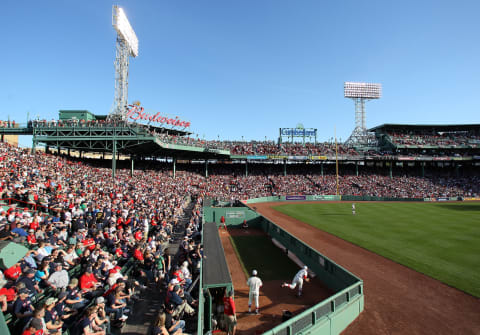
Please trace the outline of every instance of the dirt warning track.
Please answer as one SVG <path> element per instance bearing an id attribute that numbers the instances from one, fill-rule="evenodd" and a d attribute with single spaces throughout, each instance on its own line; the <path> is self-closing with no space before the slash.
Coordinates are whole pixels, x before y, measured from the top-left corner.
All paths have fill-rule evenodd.
<path id="1" fill-rule="evenodd" d="M 474 297 L 397 263 L 313 227 L 307 224 L 276 211 L 272 207 L 279 203 L 257 203 L 251 205 L 256 211 L 282 227 L 295 236 L 359 277 L 364 281 L 365 307 L 364 311 L 342 334 L 362 334 L 366 335 L 379 334 L 463 334 L 480 334 L 480 299 Z M 293 202 L 297 204 L 302 202 Z"/>

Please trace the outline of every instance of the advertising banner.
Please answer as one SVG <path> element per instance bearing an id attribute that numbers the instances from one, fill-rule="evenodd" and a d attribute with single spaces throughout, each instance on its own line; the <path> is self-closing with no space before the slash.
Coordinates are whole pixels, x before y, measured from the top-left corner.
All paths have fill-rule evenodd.
<path id="1" fill-rule="evenodd" d="M 301 137 L 306 136 L 306 137 L 310 136 L 315 137 L 316 135 L 316 130 L 314 129 L 309 129 L 289 128 L 281 128 L 281 135 L 284 136 L 295 136 L 295 137 L 299 136 Z"/>
<path id="2" fill-rule="evenodd" d="M 449 161 L 450 159 L 450 157 L 434 157 L 433 160 L 436 161 Z"/>
<path id="3" fill-rule="evenodd" d="M 478 197 L 468 197 L 463 199 L 466 201 L 480 201 L 480 198 Z"/>
<path id="4" fill-rule="evenodd" d="M 306 196 L 302 195 L 304 196 L 300 195 L 296 195 L 298 196 L 286 196 L 285 200 L 306 200 Z"/>
<path id="5" fill-rule="evenodd" d="M 250 160 L 266 160 L 267 158 L 267 156 L 247 156 L 247 159 Z"/>
<path id="6" fill-rule="evenodd" d="M 339 197 L 335 195 L 313 195 L 312 198 L 312 200 L 322 200 L 331 201 L 338 200 Z"/>
<path id="7" fill-rule="evenodd" d="M 243 211 L 226 211 L 226 213 L 225 217 L 228 218 L 232 219 L 237 218 L 244 219 L 245 217 L 245 212 Z"/>
<path id="8" fill-rule="evenodd" d="M 268 158 L 271 159 L 287 159 L 287 156 L 283 155 L 269 155 Z"/>
<path id="9" fill-rule="evenodd" d="M 311 156 L 311 159 L 314 160 L 327 160 L 327 156 Z"/>

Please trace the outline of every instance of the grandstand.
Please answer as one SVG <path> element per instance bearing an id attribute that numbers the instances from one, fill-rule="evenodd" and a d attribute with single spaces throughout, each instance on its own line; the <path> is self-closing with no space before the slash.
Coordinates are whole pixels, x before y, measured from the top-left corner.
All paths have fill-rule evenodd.
<path id="1" fill-rule="evenodd" d="M 33 151 L 4 143 L 0 143 L 0 198 L 2 202 L 0 239 L 7 244 L 27 246 L 28 250 L 3 265 L 5 298 L 0 300 L 5 323 L 0 322 L 3 332 L 15 334 L 29 322 L 29 313 L 39 309 L 49 299 L 68 299 L 67 308 L 74 305 L 68 298 L 78 289 L 74 280 L 66 289 L 67 295 L 49 281 L 58 263 L 68 274 L 68 279 L 79 278 L 85 304 L 76 316 L 65 316 L 61 329 L 68 334 L 89 312 L 89 308 L 102 305 L 97 298 L 103 295 L 107 302 L 106 309 L 111 318 L 110 327 L 117 329 L 129 325 L 127 308 L 116 306 L 115 288 L 125 279 L 127 285 L 119 294 L 132 307 L 137 299 L 155 298 L 158 304 L 149 304 L 153 311 L 141 310 L 150 315 L 174 302 L 174 313 L 181 313 L 186 321 L 185 331 L 194 332 L 203 321 L 185 306 L 204 309 L 196 304 L 201 299 L 202 219 L 202 204 L 207 203 L 239 204 L 244 200 L 262 197 L 333 195 L 354 196 L 416 199 L 431 198 L 459 199 L 479 197 L 480 125 L 383 125 L 370 129 L 378 140 L 378 146 L 367 151 L 351 146 L 328 143 L 277 143 L 265 141 L 207 141 L 191 138 L 188 132 L 123 121 L 110 121 L 106 118 L 82 111 L 61 111 L 58 120 L 35 120 L 26 125 L 0 128 L 2 135 L 33 135 Z M 91 279 L 91 271 L 103 286 L 103 290 L 85 286 L 84 275 Z M 28 308 L 20 309 L 18 299 L 28 300 Z M 35 146 L 46 145 L 45 153 L 35 152 Z M 92 153 L 100 154 L 103 159 L 85 158 Z M 29 293 L 22 297 L 25 288 L 17 285 L 23 282 Z M 154 317 L 147 317 L 143 323 L 149 325 Z M 337 159 L 339 164 L 339 176 L 334 168 Z M 187 269 L 177 267 L 187 260 Z M 58 325 L 54 319 L 49 326 Z"/>

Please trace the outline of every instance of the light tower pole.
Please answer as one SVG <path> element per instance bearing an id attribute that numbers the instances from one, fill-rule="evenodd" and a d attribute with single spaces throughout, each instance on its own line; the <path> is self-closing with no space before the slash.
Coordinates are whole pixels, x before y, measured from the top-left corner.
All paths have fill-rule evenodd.
<path id="1" fill-rule="evenodd" d="M 112 24 L 117 32 L 115 67 L 115 93 L 113 109 L 110 114 L 110 117 L 118 119 L 126 119 L 128 100 L 128 83 L 129 57 L 136 57 L 138 54 L 138 39 L 125 14 L 122 8 L 113 5 L 112 18 Z"/>
<path id="2" fill-rule="evenodd" d="M 366 120 L 365 101 L 373 99 L 379 99 L 381 96 L 381 84 L 351 82 L 344 82 L 344 96 L 355 101 L 355 127 L 352 133 L 345 143 L 347 144 L 366 145 L 368 136 L 366 125 Z"/>

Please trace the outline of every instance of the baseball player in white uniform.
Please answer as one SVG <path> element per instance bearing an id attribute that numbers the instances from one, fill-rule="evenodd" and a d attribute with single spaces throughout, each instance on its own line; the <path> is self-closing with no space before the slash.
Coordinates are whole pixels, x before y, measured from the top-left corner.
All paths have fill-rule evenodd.
<path id="1" fill-rule="evenodd" d="M 356 214 L 356 210 L 355 203 L 352 203 L 352 214 L 355 215 Z"/>
<path id="2" fill-rule="evenodd" d="M 303 284 L 304 280 L 308 282 L 309 281 L 308 274 L 308 268 L 309 267 L 305 266 L 300 270 L 298 271 L 293 280 L 291 284 L 285 283 L 282 284 L 282 288 L 284 287 L 288 287 L 293 290 L 294 289 L 298 286 L 298 297 L 302 296 L 302 292 Z"/>
<path id="3" fill-rule="evenodd" d="M 255 314 L 259 314 L 259 292 L 260 286 L 261 288 L 263 284 L 261 280 L 257 275 L 257 270 L 253 270 L 252 273 L 252 277 L 251 277 L 247 280 L 247 284 L 249 287 L 249 295 L 248 308 L 248 312 L 251 313 L 251 309 L 252 301 L 253 299 L 255 302 L 256 309 L 255 310 Z"/>

